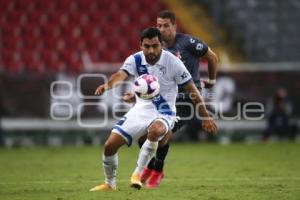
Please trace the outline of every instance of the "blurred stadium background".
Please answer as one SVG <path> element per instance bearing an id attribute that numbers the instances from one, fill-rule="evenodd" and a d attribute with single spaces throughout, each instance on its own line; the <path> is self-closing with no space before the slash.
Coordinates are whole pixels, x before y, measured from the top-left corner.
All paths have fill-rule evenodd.
<path id="1" fill-rule="evenodd" d="M 200 141 L 210 139 L 223 143 L 234 141 L 260 141 L 263 132 L 267 127 L 268 115 L 272 107 L 272 98 L 278 89 L 284 90 L 287 113 L 294 124 L 299 124 L 300 110 L 300 95 L 300 40 L 299 36 L 300 2 L 296 0 L 225 0 L 146 0 L 140 1 L 120 0 L 0 0 L 0 95 L 2 140 L 6 146 L 59 145 L 70 144 L 74 145 L 92 144 L 97 145 L 104 141 L 114 122 L 112 108 L 121 102 L 121 98 L 117 98 L 110 92 L 99 98 L 92 97 L 94 90 L 104 80 L 96 74 L 110 74 L 118 69 L 126 57 L 139 49 L 139 32 L 149 26 L 155 26 L 157 12 L 168 8 L 176 13 L 179 23 L 179 30 L 196 36 L 207 42 L 220 58 L 220 71 L 217 83 L 214 89 L 215 97 L 214 101 L 222 103 L 223 107 L 220 111 L 232 120 L 219 120 L 220 134 L 213 138 L 206 138 L 204 134 L 199 134 Z M 263 120 L 247 120 L 239 115 L 239 108 L 249 102 L 258 102 L 265 106 Z M 102 127 L 106 110 L 102 107 L 101 102 L 108 106 L 108 120 L 106 125 Z M 206 60 L 201 60 L 201 77 L 206 77 Z M 183 131 L 175 136 L 175 140 L 188 140 Z M 122 86 L 114 92 L 121 94 L 129 88 Z M 121 105 L 120 110 L 128 109 L 129 105 Z M 122 110 L 116 114 L 121 117 Z M 82 127 L 78 123 L 78 119 L 82 122 Z"/>

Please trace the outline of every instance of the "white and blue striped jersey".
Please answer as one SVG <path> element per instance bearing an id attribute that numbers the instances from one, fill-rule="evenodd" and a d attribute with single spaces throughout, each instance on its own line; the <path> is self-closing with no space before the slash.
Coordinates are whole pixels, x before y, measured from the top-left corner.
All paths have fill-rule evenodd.
<path id="1" fill-rule="evenodd" d="M 181 60 L 168 51 L 162 50 L 160 58 L 153 66 L 147 63 L 144 55 L 142 51 L 136 53 L 128 57 L 121 68 L 123 70 L 127 73 L 135 78 L 143 74 L 149 74 L 153 75 L 157 77 L 160 84 L 160 94 L 151 101 L 147 101 L 137 98 L 137 106 L 145 107 L 154 106 L 161 114 L 174 115 L 176 114 L 176 106 L 175 108 L 176 97 L 178 90 L 178 86 L 181 86 L 193 80 L 189 72 L 184 65 Z"/>

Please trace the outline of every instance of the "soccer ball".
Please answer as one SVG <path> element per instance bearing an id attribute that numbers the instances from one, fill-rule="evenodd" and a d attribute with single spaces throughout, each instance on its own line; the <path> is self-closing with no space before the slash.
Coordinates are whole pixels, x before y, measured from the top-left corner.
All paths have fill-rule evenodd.
<path id="1" fill-rule="evenodd" d="M 137 96 L 145 100 L 149 100 L 153 98 L 158 94 L 160 90 L 160 86 L 158 80 L 154 75 L 145 74 L 140 76 L 135 80 L 134 85 L 134 89 Z"/>

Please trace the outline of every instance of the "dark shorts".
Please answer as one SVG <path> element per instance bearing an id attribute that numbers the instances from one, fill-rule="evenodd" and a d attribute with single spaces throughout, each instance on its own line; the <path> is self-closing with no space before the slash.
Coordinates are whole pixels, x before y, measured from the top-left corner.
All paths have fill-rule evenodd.
<path id="1" fill-rule="evenodd" d="M 195 132 L 198 132 L 201 128 L 201 121 L 198 119 L 197 118 L 196 114 L 197 112 L 195 108 L 195 106 L 190 98 L 186 97 L 181 97 L 183 98 L 177 98 L 176 102 L 176 106 L 177 114 L 175 114 L 181 118 L 178 122 L 176 122 L 174 127 L 172 130 L 173 134 L 185 125 L 187 125 L 187 131 L 192 134 Z M 184 105 L 184 104 L 188 104 L 189 105 Z"/>

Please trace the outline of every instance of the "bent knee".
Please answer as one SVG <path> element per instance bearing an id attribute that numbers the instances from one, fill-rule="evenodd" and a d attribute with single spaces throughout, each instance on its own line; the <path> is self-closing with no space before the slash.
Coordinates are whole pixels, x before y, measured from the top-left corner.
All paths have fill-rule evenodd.
<path id="1" fill-rule="evenodd" d="M 167 129 L 167 128 L 164 123 L 158 120 L 159 121 L 156 121 L 152 124 L 151 125 L 148 129 L 148 137 L 151 141 L 152 138 L 154 140 L 158 140 L 159 137 L 166 133 Z"/>
<path id="2" fill-rule="evenodd" d="M 115 154 L 117 152 L 118 148 L 114 143 L 113 141 L 109 140 L 107 140 L 104 145 L 104 153 L 106 156 L 110 156 Z"/>

